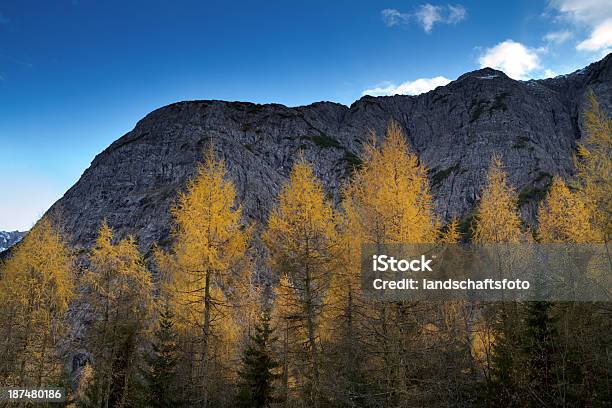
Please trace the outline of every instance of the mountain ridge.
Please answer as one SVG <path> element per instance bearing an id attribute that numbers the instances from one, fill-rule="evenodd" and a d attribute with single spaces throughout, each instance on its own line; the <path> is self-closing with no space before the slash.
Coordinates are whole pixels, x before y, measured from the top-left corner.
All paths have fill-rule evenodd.
<path id="1" fill-rule="evenodd" d="M 428 167 L 437 212 L 444 219 L 468 217 L 477 201 L 491 154 L 501 152 L 512 182 L 518 190 L 523 219 L 532 221 L 536 202 L 542 197 L 553 175 L 570 176 L 573 172 L 572 158 L 577 140 L 583 136 L 580 113 L 587 89 L 592 88 L 606 111 L 612 112 L 612 59 L 611 55 L 571 74 L 543 80 L 515 81 L 500 71 L 485 68 L 463 74 L 447 85 L 416 96 L 399 95 L 378 97 L 364 96 L 348 106 L 332 102 L 316 102 L 305 106 L 289 107 L 279 104 L 260 104 L 214 100 L 181 101 L 156 109 L 140 120 L 134 128 L 97 155 L 78 181 L 47 213 L 59 215 L 71 244 L 86 248 L 93 243 L 99 223 L 105 218 L 120 235 L 134 234 L 145 251 L 153 242 L 166 242 L 171 229 L 170 208 L 201 160 L 204 147 L 212 140 L 220 157 L 225 159 L 230 175 L 236 183 L 239 203 L 244 207 L 245 221 L 265 222 L 267 213 L 299 152 L 314 165 L 315 171 L 332 197 L 338 199 L 342 183 L 348 178 L 371 131 L 381 137 L 389 121 L 394 120 L 404 129 L 411 146 Z"/>
<path id="2" fill-rule="evenodd" d="M 16 244 L 25 236 L 26 232 L 14 230 L 15 231 L 0 231 L 0 253 L 1 253 L 7 250 L 12 246 Z"/>

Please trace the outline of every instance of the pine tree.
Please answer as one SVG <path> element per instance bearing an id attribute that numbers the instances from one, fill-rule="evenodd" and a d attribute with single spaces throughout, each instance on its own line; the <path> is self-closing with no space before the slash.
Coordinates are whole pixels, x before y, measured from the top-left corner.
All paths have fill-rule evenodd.
<path id="1" fill-rule="evenodd" d="M 147 406 L 155 408 L 170 407 L 176 407 L 180 405 L 180 393 L 176 385 L 177 377 L 176 366 L 178 361 L 177 340 L 177 334 L 174 325 L 174 315 L 169 305 L 167 303 L 159 314 L 158 327 L 154 334 L 153 340 L 151 345 L 152 349 L 146 359 L 147 365 L 147 369 L 144 373 L 145 387 L 144 393 Z"/>
<path id="2" fill-rule="evenodd" d="M 323 314 L 321 320 L 321 341 L 325 350 L 324 361 L 326 367 L 325 392 L 336 401 L 349 405 L 359 400 L 359 396 L 368 393 L 365 376 L 365 357 L 361 345 L 364 305 L 360 288 L 360 250 L 360 241 L 356 240 L 347 218 L 343 214 L 339 219 L 339 231 L 334 247 L 334 273 L 325 296 Z"/>
<path id="3" fill-rule="evenodd" d="M 266 407 L 275 400 L 274 396 L 275 382 L 279 377 L 276 369 L 280 366 L 274 355 L 274 345 L 278 339 L 274 335 L 274 331 L 271 325 L 271 318 L 269 312 L 264 312 L 261 317 L 260 321 L 255 327 L 255 334 L 250 336 L 250 341 L 244 351 L 241 359 L 242 363 L 239 375 L 241 379 L 240 390 L 238 397 L 238 405 L 247 408 L 261 408 Z"/>
<path id="4" fill-rule="evenodd" d="M 545 405 L 553 405 L 557 399 L 557 394 L 559 390 L 556 368 L 558 356 L 557 350 L 559 346 L 556 328 L 556 320 L 552 314 L 552 303 L 545 301 L 535 301 L 527 303 L 524 327 L 520 336 L 521 348 L 524 363 L 522 374 L 525 378 L 525 384 L 532 392 L 525 396 L 523 401 L 530 401 L 534 406 Z"/>
<path id="5" fill-rule="evenodd" d="M 0 356 L 0 384 L 9 385 L 21 385 L 30 384 L 36 386 L 58 384 L 62 376 L 62 363 L 57 353 L 57 345 L 67 331 L 65 316 L 69 305 L 74 296 L 74 279 L 73 260 L 68 247 L 49 219 L 44 216 L 14 249 L 12 255 L 2 266 L 0 273 Z"/>
<path id="6" fill-rule="evenodd" d="M 458 218 L 453 218 L 445 227 L 440 236 L 439 242 L 446 244 L 456 244 L 460 242 L 461 238 L 461 232 L 459 231 L 460 225 Z"/>
<path id="7" fill-rule="evenodd" d="M 319 406 L 321 398 L 320 381 L 320 352 L 319 341 L 323 299 L 331 278 L 332 250 L 335 233 L 334 215 L 331 204 L 326 198 L 320 182 L 315 178 L 311 166 L 302 159 L 293 166 L 289 182 L 280 192 L 278 205 L 272 210 L 268 223 L 268 228 L 264 235 L 264 241 L 270 253 L 270 266 L 279 276 L 286 273 L 290 282 L 289 291 L 295 292 L 294 298 L 299 299 L 302 312 L 300 322 L 305 331 L 308 354 L 308 383 L 304 392 L 304 398 L 315 406 Z"/>

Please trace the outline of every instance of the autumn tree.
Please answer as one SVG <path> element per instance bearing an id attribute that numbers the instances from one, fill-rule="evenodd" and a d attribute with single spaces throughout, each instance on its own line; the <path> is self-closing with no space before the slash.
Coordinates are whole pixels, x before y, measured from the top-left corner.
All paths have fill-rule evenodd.
<path id="1" fill-rule="evenodd" d="M 301 386 L 301 378 L 306 376 L 308 367 L 304 367 L 303 360 L 303 345 L 308 343 L 303 323 L 304 319 L 303 306 L 297 289 L 293 285 L 286 273 L 281 275 L 278 285 L 274 288 L 273 301 L 271 312 L 271 321 L 276 330 L 278 336 L 277 351 L 280 373 L 278 392 L 278 400 L 288 407 L 303 396 L 304 386 Z"/>
<path id="2" fill-rule="evenodd" d="M 0 357 L 0 384 L 18 386 L 48 386 L 59 383 L 62 376 L 62 362 L 58 353 L 58 344 L 67 331 L 65 315 L 69 305 L 74 296 L 74 277 L 73 260 L 68 247 L 50 220 L 44 216 L 14 249 L 7 261 L 0 266 Z"/>
<path id="3" fill-rule="evenodd" d="M 165 291 L 174 307 L 182 348 L 185 352 L 184 380 L 202 392 L 194 392 L 202 406 L 209 406 L 212 397 L 219 398 L 230 397 L 218 388 L 235 381 L 234 370 L 238 360 L 237 349 L 238 329 L 230 297 L 236 281 L 243 278 L 245 255 L 249 233 L 241 223 L 241 208 L 236 205 L 236 193 L 234 185 L 228 178 L 223 160 L 217 160 L 212 146 L 207 149 L 204 161 L 198 168 L 195 176 L 189 183 L 185 192 L 180 194 L 177 205 L 172 209 L 175 225 L 173 246 L 170 253 L 158 252 L 158 260 L 168 275 Z"/>
<path id="4" fill-rule="evenodd" d="M 474 242 L 483 244 L 496 243 L 521 243 L 525 238 L 518 210 L 516 190 L 508 183 L 507 174 L 503 169 L 503 164 L 500 156 L 494 155 L 491 160 L 491 164 L 488 171 L 485 184 L 480 201 L 477 206 L 473 237 Z"/>
<path id="5" fill-rule="evenodd" d="M 545 199 L 540 203 L 538 211 L 538 225 L 537 236 L 540 241 L 546 243 L 591 243 L 602 242 L 603 238 L 602 234 L 593 224 L 590 210 L 580 194 L 573 193 L 561 178 L 557 176 L 553 180 L 549 191 Z"/>
<path id="6" fill-rule="evenodd" d="M 293 167 L 289 182 L 284 185 L 279 195 L 278 204 L 271 212 L 268 223 L 268 227 L 264 235 L 264 241 L 270 253 L 270 267 L 279 275 L 287 274 L 290 282 L 289 291 L 295 291 L 295 298 L 299 300 L 301 311 L 301 324 L 304 328 L 307 341 L 308 365 L 307 377 L 309 381 L 303 397 L 315 406 L 320 405 L 320 355 L 319 338 L 323 299 L 331 278 L 332 250 L 335 233 L 334 215 L 331 203 L 327 200 L 322 186 L 315 177 L 311 166 L 301 158 Z"/>
<path id="7" fill-rule="evenodd" d="M 590 90 L 587 96 L 587 106 L 583 114 L 586 137 L 583 143 L 578 145 L 578 157 L 576 161 L 578 181 L 577 185 L 582 199 L 590 210 L 593 224 L 604 237 L 605 242 L 609 242 L 612 231 L 612 187 L 612 120 L 601 107 L 594 93 Z"/>
<path id="8" fill-rule="evenodd" d="M 360 286 L 361 249 L 360 240 L 356 238 L 356 233 L 347 217 L 342 213 L 338 218 L 339 229 L 334 246 L 333 251 L 335 261 L 333 265 L 334 272 L 324 299 L 324 307 L 321 322 L 321 339 L 325 348 L 324 359 L 325 368 L 324 393 L 331 396 L 336 400 L 349 405 L 361 400 L 359 396 L 368 393 L 365 369 L 365 357 L 362 342 L 364 306 Z"/>
<path id="9" fill-rule="evenodd" d="M 379 147 L 375 134 L 371 135 L 370 141 L 364 148 L 362 165 L 354 174 L 344 193 L 345 200 L 343 204 L 348 222 L 354 225 L 363 243 L 379 244 L 388 243 L 434 243 L 439 232 L 437 219 L 434 214 L 426 167 L 419 162 L 417 155 L 410 149 L 406 141 L 406 137 L 396 122 L 390 122 L 383 144 Z"/>
<path id="10" fill-rule="evenodd" d="M 587 95 L 587 105 L 583 114 L 586 137 L 583 142 L 579 144 L 578 159 L 576 163 L 577 170 L 577 181 L 576 186 L 580 197 L 586 204 L 591 214 L 591 224 L 603 239 L 608 267 L 612 267 L 609 244 L 612 233 L 612 180 L 612 120 L 600 105 L 595 93 L 591 90 Z M 577 349 L 589 351 L 583 354 L 583 362 L 596 363 L 591 368 L 591 374 L 587 380 L 590 386 L 584 389 L 593 398 L 610 399 L 610 387 L 600 380 L 603 366 L 604 356 L 608 354 L 612 341 L 609 335 L 612 331 L 610 327 L 610 308 L 605 304 L 593 304 L 582 309 L 588 309 L 588 318 L 582 318 L 580 322 L 590 321 L 590 325 L 573 326 L 577 329 L 584 328 L 586 332 L 580 333 L 589 338 L 590 342 L 580 341 L 579 330 L 575 330 Z"/>
<path id="11" fill-rule="evenodd" d="M 355 172 L 352 179 L 344 191 L 342 207 L 344 215 L 345 251 L 353 259 L 344 264 L 350 269 L 344 272 L 354 283 L 359 275 L 359 255 L 362 244 L 370 244 L 379 247 L 385 244 L 434 243 L 439 235 L 439 224 L 434 214 L 426 168 L 407 144 L 405 135 L 396 122 L 390 122 L 383 143 L 379 145 L 376 135 L 372 135 L 362 154 L 362 165 Z M 367 364 L 370 372 L 378 370 L 377 385 L 370 384 L 369 388 L 378 387 L 378 392 L 385 404 L 391 404 L 408 396 L 410 372 L 416 372 L 418 368 L 408 361 L 402 357 L 410 351 L 418 354 L 417 349 L 423 346 L 420 336 L 421 328 L 418 317 L 431 312 L 428 305 L 405 302 L 370 302 L 362 312 L 354 313 L 359 302 L 353 287 L 342 283 L 344 294 L 336 295 L 336 299 L 343 299 L 344 306 L 338 316 L 344 320 L 344 327 L 361 327 L 360 334 L 345 341 L 357 341 L 361 336 L 360 347 L 368 356 Z M 365 316 L 359 325 L 357 316 Z"/>
<path id="12" fill-rule="evenodd" d="M 516 252 L 516 246 L 505 246 L 500 244 L 518 244 L 527 240 L 527 235 L 523 230 L 518 210 L 516 190 L 509 184 L 500 156 L 493 155 L 480 201 L 477 205 L 473 235 L 474 242 L 483 245 L 492 244 L 491 251 L 495 260 L 494 264 L 499 265 L 500 271 L 491 271 L 491 273 L 503 273 L 516 262 L 525 256 Z M 489 306 L 484 310 L 481 331 L 486 332 L 492 329 L 493 337 L 485 337 L 492 340 L 490 365 L 484 368 L 490 388 L 489 395 L 492 400 L 504 401 L 509 404 L 515 404 L 520 395 L 520 385 L 517 381 L 517 370 L 520 370 L 520 362 L 518 358 L 520 317 L 517 302 L 508 302 Z M 485 344 L 485 350 L 490 347 Z"/>
<path id="13" fill-rule="evenodd" d="M 565 405 L 589 405 L 609 394 L 609 389 L 600 378 L 606 377 L 606 368 L 600 358 L 606 354 L 611 340 L 609 333 L 610 321 L 605 316 L 607 310 L 601 310 L 597 305 L 572 302 L 552 302 L 540 301 L 531 303 L 527 306 L 526 317 L 526 331 L 523 336 L 524 348 L 528 363 L 525 371 L 529 377 L 530 386 L 535 390 L 540 390 L 540 402 L 553 403 Z M 537 239 L 543 243 L 558 243 L 577 244 L 602 243 L 604 238 L 602 231 L 597 225 L 597 219 L 585 199 L 584 191 L 572 192 L 560 177 L 555 177 L 546 198 L 539 204 Z M 586 388 L 583 384 L 590 384 Z"/>
<path id="14" fill-rule="evenodd" d="M 150 334 L 154 303 L 153 299 L 151 275 L 147 269 L 139 252 L 135 239 L 131 236 L 121 240 L 115 239 L 113 232 L 106 222 L 102 222 L 98 237 L 89 257 L 90 267 L 84 277 L 83 302 L 94 320 L 87 327 L 85 337 L 85 346 L 92 356 L 93 379 L 87 393 L 87 398 L 94 407 L 125 406 L 133 403 L 138 382 L 139 373 L 143 365 L 142 350 Z"/>

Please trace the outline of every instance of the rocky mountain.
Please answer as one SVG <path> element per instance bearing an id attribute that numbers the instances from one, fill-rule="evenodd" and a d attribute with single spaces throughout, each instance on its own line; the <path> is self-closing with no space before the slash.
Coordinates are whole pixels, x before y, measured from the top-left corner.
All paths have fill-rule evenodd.
<path id="1" fill-rule="evenodd" d="M 9 248 L 21 240 L 26 233 L 27 232 L 13 231 L 10 232 L 6 231 L 0 231 L 0 252 L 6 251 Z"/>
<path id="2" fill-rule="evenodd" d="M 467 73 L 447 85 L 417 96 L 363 97 L 349 107 L 332 102 L 320 102 L 298 107 L 212 100 L 180 102 L 157 109 L 138 122 L 135 128 L 113 143 L 96 157 L 77 183 L 49 211 L 58 213 L 73 244 L 85 248 L 93 242 L 98 226 L 104 217 L 120 234 L 134 233 L 145 250 L 154 242 L 166 243 L 171 227 L 169 210 L 179 192 L 193 174 L 205 146 L 211 141 L 224 159 L 235 182 L 247 221 L 265 221 L 269 209 L 300 151 L 314 164 L 316 172 L 332 196 L 337 198 L 340 186 L 359 162 L 359 154 L 371 130 L 381 136 L 390 120 L 396 120 L 407 134 L 410 144 L 430 170 L 431 183 L 438 213 L 445 219 L 455 216 L 468 217 L 479 197 L 479 193 L 492 153 L 501 153 L 512 182 L 520 193 L 521 212 L 528 222 L 532 218 L 535 204 L 543 195 L 553 175 L 570 176 L 573 171 L 572 158 L 577 140 L 583 137 L 581 111 L 587 89 L 592 88 L 607 111 L 612 113 L 612 57 L 612 53 L 602 60 L 572 74 L 544 80 L 515 81 L 502 72 L 487 68 Z"/>

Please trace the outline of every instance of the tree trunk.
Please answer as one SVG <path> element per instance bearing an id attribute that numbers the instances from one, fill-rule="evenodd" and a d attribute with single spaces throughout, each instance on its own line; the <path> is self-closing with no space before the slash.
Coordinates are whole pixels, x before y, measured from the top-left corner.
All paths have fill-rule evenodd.
<path id="1" fill-rule="evenodd" d="M 209 349 L 210 323 L 210 309 L 211 305 L 210 286 L 210 271 L 206 271 L 205 284 L 204 307 L 203 344 L 203 399 L 202 404 L 203 408 L 208 408 L 208 388 Z"/>
<path id="2" fill-rule="evenodd" d="M 306 291 L 305 308 L 307 322 L 308 340 L 311 355 L 312 365 L 312 403 L 315 408 L 319 406 L 319 385 L 318 354 L 316 342 L 314 315 L 312 288 L 311 287 L 312 281 L 309 267 L 306 268 L 305 291 Z"/>
<path id="3" fill-rule="evenodd" d="M 289 369 L 288 365 L 289 331 L 289 321 L 285 319 L 285 334 L 283 348 L 283 393 L 284 403 L 287 408 L 288 404 L 288 379 L 289 375 L 288 371 Z"/>

